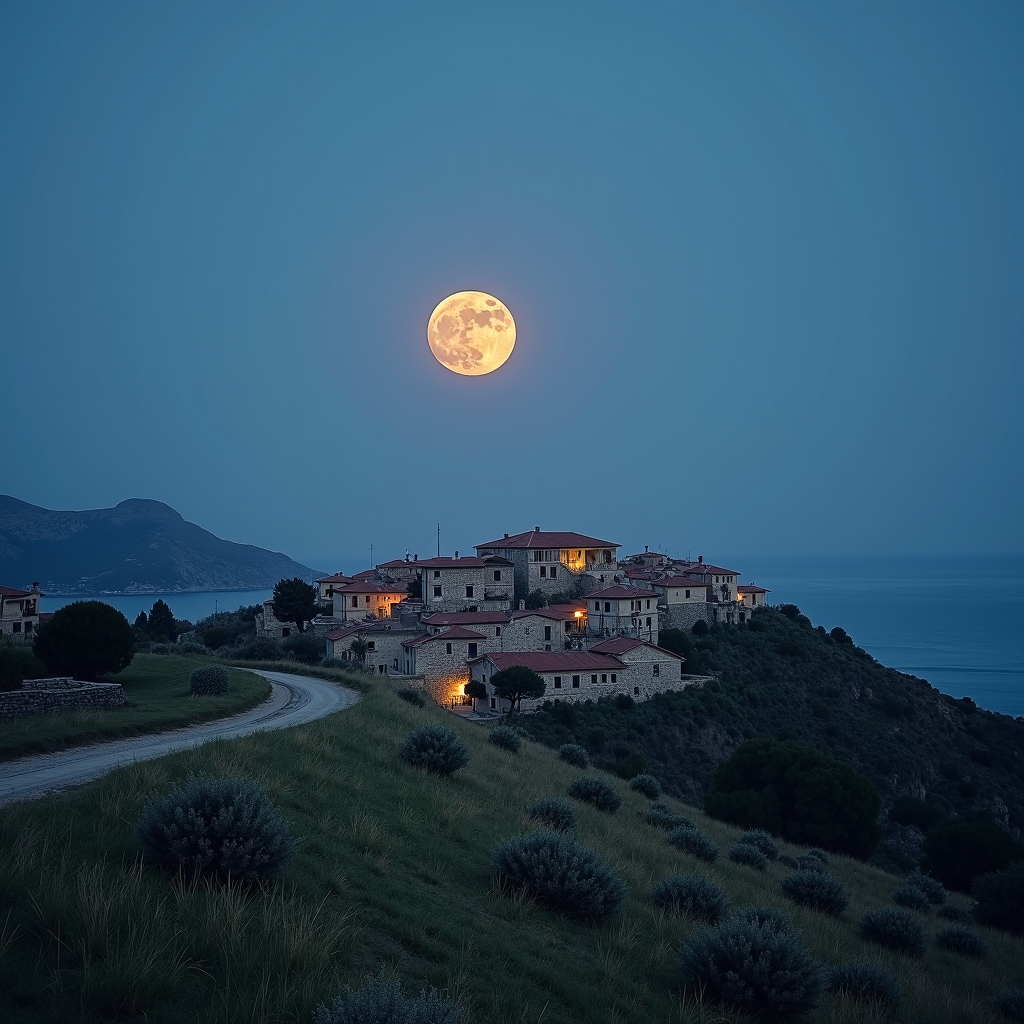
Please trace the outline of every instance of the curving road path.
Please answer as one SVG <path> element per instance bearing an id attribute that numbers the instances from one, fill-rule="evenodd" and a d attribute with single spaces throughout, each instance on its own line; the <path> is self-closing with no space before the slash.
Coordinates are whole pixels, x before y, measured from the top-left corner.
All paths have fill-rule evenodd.
<path id="1" fill-rule="evenodd" d="M 162 756 L 220 738 L 229 739 L 310 722 L 349 707 L 361 698 L 358 692 L 321 679 L 278 672 L 250 669 L 271 681 L 273 692 L 267 700 L 255 708 L 238 715 L 171 731 L 128 738 L 0 763 L 0 806 L 16 801 L 37 798 L 51 792 L 97 778 L 121 766 Z"/>

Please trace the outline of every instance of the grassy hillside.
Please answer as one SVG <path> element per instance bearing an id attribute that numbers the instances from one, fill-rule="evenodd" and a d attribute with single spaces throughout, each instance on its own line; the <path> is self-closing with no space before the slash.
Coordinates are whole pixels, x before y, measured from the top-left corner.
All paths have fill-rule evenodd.
<path id="1" fill-rule="evenodd" d="M 223 695 L 191 697 L 189 682 L 192 670 L 210 662 L 205 659 L 137 654 L 127 669 L 106 679 L 123 684 L 126 705 L 116 708 L 74 711 L 51 715 L 34 715 L 0 722 L 0 761 L 105 740 L 171 729 L 235 714 L 255 706 L 270 696 L 271 686 L 264 678 L 237 668 L 230 668 L 229 691 Z"/>
<path id="2" fill-rule="evenodd" d="M 1024 720 L 988 712 L 940 693 L 924 681 L 885 667 L 851 643 L 838 642 L 801 616 L 792 619 L 771 608 L 757 612 L 753 625 L 719 627 L 703 638 L 693 638 L 691 670 L 716 674 L 714 683 L 658 697 L 624 713 L 610 701 L 574 706 L 554 706 L 553 713 L 530 716 L 525 725 L 536 738 L 553 746 L 566 742 L 582 742 L 596 760 L 627 775 L 650 768 L 678 798 L 702 805 L 715 767 L 746 739 L 762 736 L 799 740 L 833 754 L 872 779 L 887 809 L 899 794 L 925 799 L 939 814 L 991 822 L 1019 836 L 1024 825 Z M 879 854 L 886 865 L 905 868 L 915 859 L 921 833 L 891 826 Z"/>
<path id="3" fill-rule="evenodd" d="M 675 952 L 694 925 L 654 911 L 649 900 L 652 884 L 672 873 L 704 866 L 666 844 L 665 832 L 645 824 L 638 815 L 649 803 L 622 783 L 623 806 L 611 816 L 580 804 L 580 840 L 609 859 L 629 884 L 629 899 L 616 918 L 600 927 L 568 921 L 501 889 L 490 876 L 489 859 L 496 842 L 528 827 L 523 809 L 538 796 L 561 795 L 580 773 L 534 742 L 512 755 L 487 742 L 485 730 L 434 708 L 418 709 L 396 698 L 389 684 L 378 680 L 355 707 L 314 724 L 227 742 L 127 768 L 61 797 L 10 808 L 0 813 L 0 972 L 0 1019 L 16 1022 L 122 1019 L 158 1022 L 309 1021 L 314 1004 L 383 964 L 396 970 L 409 990 L 428 983 L 446 988 L 472 1024 L 519 1022 L 729 1021 L 741 1019 L 679 994 Z M 147 793 L 183 778 L 191 770 L 263 781 L 302 839 L 301 851 L 282 881 L 263 890 L 195 884 L 161 875 L 140 861 L 131 829 Z M 832 864 L 851 892 L 851 907 L 837 920 L 789 905 L 778 892 L 784 867 L 773 864 L 763 875 L 722 857 L 706 871 L 726 888 L 734 905 L 757 904 L 785 908 L 815 954 L 827 963 L 862 956 L 896 972 L 908 992 L 900 1020 L 965 1023 L 989 1020 L 985 997 L 1019 981 L 1024 944 L 1004 934 L 979 928 L 990 951 L 985 959 L 971 962 L 931 946 L 921 962 L 881 951 L 859 940 L 854 923 L 867 908 L 887 904 L 896 881 L 873 867 L 839 857 Z M 406 767 L 395 755 L 402 737 L 421 722 L 441 722 L 457 730 L 472 751 L 468 769 L 445 781 Z M 847 1022 L 888 1019 L 827 995 L 810 1021 Z M 725 849 L 738 831 L 680 806 Z M 928 914 L 921 917 L 930 936 L 940 923 Z"/>

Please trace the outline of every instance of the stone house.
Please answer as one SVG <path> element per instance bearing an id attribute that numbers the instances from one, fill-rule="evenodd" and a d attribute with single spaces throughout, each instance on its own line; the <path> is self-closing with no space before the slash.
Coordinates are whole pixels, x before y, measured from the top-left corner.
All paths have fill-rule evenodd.
<path id="1" fill-rule="evenodd" d="M 353 578 L 340 572 L 332 575 L 320 578 L 315 581 L 318 588 L 318 593 L 319 599 L 323 602 L 329 602 L 333 600 L 335 591 L 341 587 L 354 582 Z"/>
<path id="2" fill-rule="evenodd" d="M 686 670 L 686 658 L 635 637 L 615 636 L 590 647 L 590 653 L 611 655 L 619 659 L 629 669 L 627 680 L 631 687 L 622 691 L 630 694 L 636 699 L 646 699 L 654 694 L 688 685 Z"/>
<path id="3" fill-rule="evenodd" d="M 531 531 L 511 536 L 506 533 L 503 538 L 475 546 L 478 553 L 496 555 L 508 560 L 514 564 L 515 600 L 523 600 L 536 589 L 547 595 L 572 592 L 578 588 L 591 589 L 583 577 L 596 570 L 614 573 L 617 567 L 618 544 L 571 532 L 550 532 L 536 527 Z"/>
<path id="4" fill-rule="evenodd" d="M 494 611 L 437 612 L 421 616 L 422 626 L 430 633 L 441 632 L 453 626 L 460 625 L 480 632 L 486 636 L 505 637 L 510 620 L 509 612 L 496 610 Z"/>
<path id="5" fill-rule="evenodd" d="M 767 603 L 767 595 L 771 591 L 753 584 L 737 586 L 738 598 L 738 622 L 745 622 L 756 608 L 765 607 Z"/>
<path id="6" fill-rule="evenodd" d="M 709 606 L 707 585 L 697 578 L 680 575 L 668 575 L 649 583 L 649 588 L 654 590 L 659 594 L 658 602 L 661 613 L 661 628 L 667 628 L 690 629 L 696 621 L 702 620 L 710 624 L 712 620 Z"/>
<path id="7" fill-rule="evenodd" d="M 443 557 L 420 560 L 416 563 L 421 582 L 421 595 L 425 612 L 494 611 L 509 611 L 512 606 L 514 591 L 513 564 L 507 559 L 493 554 L 459 557 L 457 551 L 455 557 Z"/>
<path id="8" fill-rule="evenodd" d="M 668 555 L 658 552 L 650 552 L 649 547 L 645 545 L 644 552 L 622 558 L 619 563 L 623 566 L 662 570 L 669 567 L 671 560 Z"/>
<path id="9" fill-rule="evenodd" d="M 40 584 L 36 582 L 29 591 L 0 585 L 0 635 L 12 638 L 17 641 L 32 641 L 39 626 L 39 602 L 41 597 Z"/>
<path id="10" fill-rule="evenodd" d="M 417 560 L 411 560 L 408 555 L 403 559 L 396 559 L 376 565 L 377 577 L 395 582 L 408 583 L 415 579 L 418 574 Z"/>
<path id="11" fill-rule="evenodd" d="M 657 644 L 659 627 L 658 610 L 659 594 L 654 590 L 617 584 L 612 586 L 587 594 L 588 614 L 587 632 L 589 637 L 598 639 L 617 635 L 637 637 Z"/>
<path id="12" fill-rule="evenodd" d="M 405 675 L 422 677 L 424 687 L 437 704 L 444 706 L 469 703 L 464 693 L 464 686 L 470 679 L 469 662 L 483 654 L 493 651 L 500 645 L 502 639 L 461 625 L 456 625 L 437 633 L 424 633 L 403 642 L 403 669 Z"/>
<path id="13" fill-rule="evenodd" d="M 335 589 L 334 604 L 334 618 L 347 622 L 362 620 L 368 617 L 379 618 L 391 618 L 392 609 L 408 596 L 404 585 L 395 583 L 388 584 L 375 582 L 368 580 L 357 580 Z"/>
<path id="14" fill-rule="evenodd" d="M 394 621 L 379 619 L 356 623 L 350 623 L 325 633 L 326 657 L 349 661 L 358 660 L 352 650 L 352 642 L 359 638 L 366 643 L 367 649 L 362 661 L 364 666 L 380 675 L 403 674 L 404 656 L 403 643 L 419 635 L 421 631 L 418 626 L 405 627 Z"/>
<path id="15" fill-rule="evenodd" d="M 503 651 L 557 651 L 567 649 L 575 643 L 582 648 L 586 637 L 587 614 L 584 601 L 565 603 L 531 610 L 523 609 L 512 611 Z"/>

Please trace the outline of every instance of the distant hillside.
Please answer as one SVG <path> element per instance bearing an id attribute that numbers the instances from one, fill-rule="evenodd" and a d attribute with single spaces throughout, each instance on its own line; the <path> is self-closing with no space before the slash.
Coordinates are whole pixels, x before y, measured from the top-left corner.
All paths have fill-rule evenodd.
<path id="1" fill-rule="evenodd" d="M 222 540 L 197 525 L 185 521 L 178 512 L 160 501 L 134 498 L 120 502 L 115 508 L 81 511 L 57 511 L 41 508 L 7 495 L 0 495 L 0 583 L 23 588 L 38 580 L 46 593 L 68 595 L 107 593 L 162 593 L 271 588 L 280 578 L 299 576 L 309 581 L 322 574 L 278 552 Z"/>

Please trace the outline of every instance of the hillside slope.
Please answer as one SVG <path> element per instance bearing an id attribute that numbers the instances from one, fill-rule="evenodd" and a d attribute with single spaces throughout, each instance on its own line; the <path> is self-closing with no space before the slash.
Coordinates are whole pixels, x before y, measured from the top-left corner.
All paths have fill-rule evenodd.
<path id="1" fill-rule="evenodd" d="M 850 642 L 837 642 L 802 616 L 792 619 L 771 608 L 756 614 L 753 626 L 723 626 L 694 641 L 690 670 L 717 674 L 713 683 L 657 697 L 625 713 L 609 701 L 573 706 L 562 705 L 523 720 L 531 734 L 550 745 L 579 741 L 601 763 L 630 775 L 649 767 L 676 797 L 702 806 L 715 767 L 747 738 L 766 736 L 798 740 L 833 754 L 873 780 L 887 809 L 898 795 L 917 796 L 947 816 L 988 821 L 1020 837 L 1024 822 L 1024 720 L 977 709 L 972 702 L 945 696 L 924 681 L 885 667 Z M 906 868 L 917 857 L 922 836 L 916 829 L 890 825 L 878 857 L 889 866 Z"/>
<path id="2" fill-rule="evenodd" d="M 434 707 L 418 709 L 397 699 L 389 683 L 377 680 L 356 707 L 308 726 L 222 743 L 125 769 L 73 793 L 0 812 L 0 915 L 19 936 L 0 965 L 0 1018 L 24 1024 L 63 1019 L 98 1021 L 112 1016 L 150 1022 L 309 1021 L 316 1003 L 383 966 L 394 970 L 409 992 L 429 984 L 443 987 L 464 1011 L 464 1024 L 740 1021 L 733 1014 L 680 997 L 676 951 L 696 925 L 653 909 L 651 885 L 674 872 L 702 870 L 726 889 L 734 907 L 765 904 L 785 910 L 814 954 L 825 963 L 864 957 L 895 973 L 907 994 L 900 1020 L 960 1024 L 991 1020 L 984 1000 L 1014 982 L 1024 948 L 1018 938 L 980 928 L 988 956 L 971 961 L 936 948 L 931 938 L 944 923 L 933 914 L 921 915 L 930 946 L 920 961 L 882 950 L 859 939 L 855 924 L 867 909 L 888 904 L 895 879 L 877 869 L 845 858 L 833 858 L 832 869 L 851 891 L 850 909 L 835 919 L 789 904 L 778 888 L 787 869 L 777 862 L 762 873 L 729 861 L 723 853 L 739 832 L 678 804 L 724 851 L 712 866 L 677 851 L 639 816 L 649 803 L 618 781 L 623 805 L 612 815 L 579 804 L 579 841 L 606 857 L 629 885 L 628 900 L 615 918 L 601 926 L 566 920 L 501 887 L 490 874 L 490 857 L 496 843 L 530 826 L 524 809 L 537 797 L 564 794 L 580 773 L 540 744 L 528 743 L 515 755 L 488 744 L 485 730 Z M 164 789 L 190 771 L 261 780 L 302 839 L 300 853 L 282 881 L 265 889 L 192 885 L 140 864 L 132 828 L 147 792 Z M 401 764 L 396 752 L 405 733 L 425 721 L 455 728 L 471 750 L 470 766 L 451 779 L 433 777 Z M 892 1019 L 828 994 L 808 1024 L 849 1024 Z"/>
<path id="3" fill-rule="evenodd" d="M 168 593 L 198 591 L 259 589 L 271 587 L 281 578 L 299 576 L 310 581 L 321 573 L 277 552 L 222 540 L 197 525 L 185 521 L 175 510 L 160 501 L 134 498 L 120 502 L 115 508 L 80 511 L 54 511 L 35 506 L 10 496 L 0 494 L 0 582 L 22 588 L 38 580 L 46 593 L 66 595 L 109 593 Z"/>

